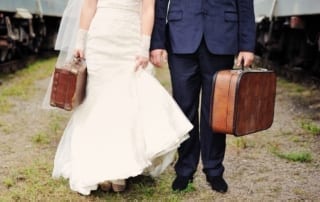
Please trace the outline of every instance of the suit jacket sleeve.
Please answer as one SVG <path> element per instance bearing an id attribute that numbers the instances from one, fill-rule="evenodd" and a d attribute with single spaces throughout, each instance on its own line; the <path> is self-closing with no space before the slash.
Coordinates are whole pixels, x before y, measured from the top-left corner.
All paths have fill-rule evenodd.
<path id="1" fill-rule="evenodd" d="M 152 34 L 151 46 L 150 48 L 151 50 L 158 49 L 165 49 L 166 39 L 166 21 L 168 5 L 169 0 L 156 0 L 155 9 L 155 19 L 154 26 Z"/>
<path id="2" fill-rule="evenodd" d="M 255 46 L 255 20 L 254 13 L 253 0 L 238 0 L 239 23 L 239 51 L 247 51 L 254 52 Z"/>

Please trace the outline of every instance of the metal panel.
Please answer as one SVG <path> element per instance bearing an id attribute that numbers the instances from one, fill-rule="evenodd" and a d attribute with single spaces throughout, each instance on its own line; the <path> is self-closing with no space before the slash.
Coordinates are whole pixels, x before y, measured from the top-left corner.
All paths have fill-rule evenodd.
<path id="1" fill-rule="evenodd" d="M 48 16 L 57 16 L 57 17 L 61 16 L 68 1 L 69 0 L 0 0 L 0 11 L 15 12 L 16 12 L 16 8 L 23 8 L 28 9 L 31 13 L 35 14 L 39 14 L 43 13 L 43 15 Z"/>
<path id="2" fill-rule="evenodd" d="M 44 15 L 53 16 L 62 16 L 64 10 L 68 1 L 69 0 L 41 0 L 41 3 Z"/>
<path id="3" fill-rule="evenodd" d="M 16 12 L 16 8 L 23 8 L 28 9 L 31 13 L 35 13 L 39 12 L 37 8 L 37 5 L 36 0 L 0 0 L 0 9 L 1 11 Z"/>
<path id="4" fill-rule="evenodd" d="M 320 0 L 258 0 L 254 0 L 255 14 L 257 19 L 263 16 L 265 17 L 269 17 L 272 12 L 274 16 L 286 16 L 303 15 L 320 14 Z M 273 11 L 272 9 L 272 5 L 274 1 L 275 1 L 275 6 Z"/>

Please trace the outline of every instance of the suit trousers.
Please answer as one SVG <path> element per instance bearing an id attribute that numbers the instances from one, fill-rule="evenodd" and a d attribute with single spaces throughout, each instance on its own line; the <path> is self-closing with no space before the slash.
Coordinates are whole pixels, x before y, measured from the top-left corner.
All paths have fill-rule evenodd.
<path id="1" fill-rule="evenodd" d="M 190 133 L 190 138 L 185 141 L 178 149 L 179 157 L 175 167 L 176 174 L 179 176 L 191 177 L 196 172 L 200 157 L 200 152 L 203 165 L 203 172 L 208 176 L 221 176 L 224 171 L 223 161 L 225 153 L 226 143 L 226 134 L 214 133 L 209 125 L 212 84 L 213 76 L 217 71 L 225 69 L 231 69 L 234 64 L 234 55 L 217 55 L 210 53 L 207 47 L 204 38 L 195 53 L 189 54 L 173 54 L 170 45 L 168 49 L 168 59 L 172 84 L 173 97 L 194 126 L 193 130 Z M 201 99 L 201 107 L 199 113 L 199 103 Z"/>

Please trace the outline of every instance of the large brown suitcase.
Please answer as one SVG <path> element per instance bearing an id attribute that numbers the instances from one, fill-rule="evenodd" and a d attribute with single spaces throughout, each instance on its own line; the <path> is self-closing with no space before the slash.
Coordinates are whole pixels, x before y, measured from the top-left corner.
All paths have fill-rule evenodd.
<path id="1" fill-rule="evenodd" d="M 56 67 L 54 73 L 53 78 L 51 95 L 50 100 L 50 106 L 56 107 L 70 111 L 82 103 L 85 97 L 86 91 L 86 83 L 87 75 L 86 64 L 82 59 L 78 58 L 74 58 L 74 60 L 64 66 L 60 68 Z"/>
<path id="2" fill-rule="evenodd" d="M 249 70 L 223 70 L 218 72 L 214 75 L 212 92 L 211 115 L 211 126 L 214 132 L 232 134 L 236 136 L 240 136 L 256 132 L 267 129 L 271 126 L 273 122 L 276 90 L 276 77 L 275 72 L 264 69 L 251 69 Z"/>

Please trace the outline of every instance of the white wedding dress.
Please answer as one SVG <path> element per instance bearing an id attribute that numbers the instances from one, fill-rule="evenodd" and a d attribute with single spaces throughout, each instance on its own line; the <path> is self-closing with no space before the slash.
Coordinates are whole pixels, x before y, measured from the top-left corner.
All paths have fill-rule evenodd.
<path id="1" fill-rule="evenodd" d="M 140 47 L 140 14 L 141 0 L 98 0 L 97 10 L 89 29 L 86 50 L 86 59 L 88 70 L 87 96 L 83 104 L 76 109 L 65 130 L 57 150 L 54 162 L 53 177 L 57 178 L 62 176 L 69 179 L 71 189 L 85 195 L 89 195 L 92 190 L 97 189 L 99 183 L 108 180 L 126 179 L 141 174 L 159 175 L 173 160 L 176 149 L 188 137 L 188 133 L 192 128 L 191 124 L 169 94 L 153 76 L 149 70 L 140 70 L 134 73 L 135 59 Z"/>

